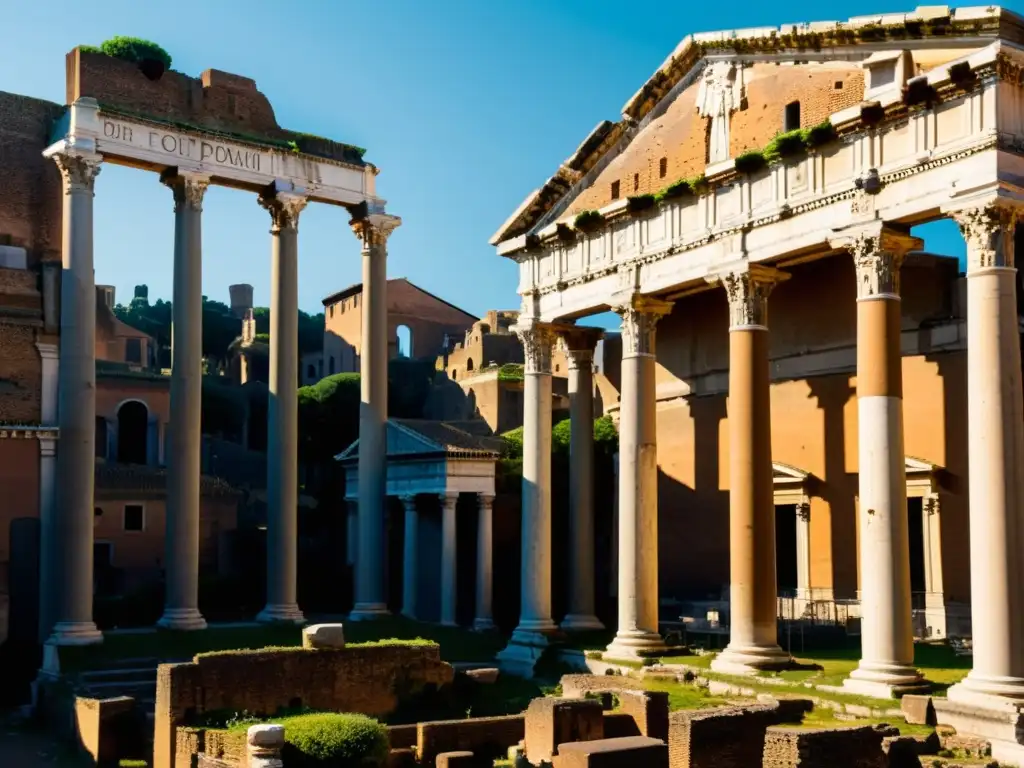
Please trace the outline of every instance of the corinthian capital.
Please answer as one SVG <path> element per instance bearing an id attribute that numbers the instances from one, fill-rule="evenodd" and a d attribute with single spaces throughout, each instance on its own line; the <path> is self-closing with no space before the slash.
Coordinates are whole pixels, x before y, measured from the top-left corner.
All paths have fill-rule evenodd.
<path id="1" fill-rule="evenodd" d="M 730 310 L 730 328 L 767 327 L 767 300 L 775 285 L 789 278 L 788 274 L 767 266 L 756 264 L 746 264 L 739 268 L 725 272 L 718 278 L 726 291 Z"/>
<path id="2" fill-rule="evenodd" d="M 994 267 L 1011 267 L 1015 266 L 1014 237 L 1017 214 L 1016 207 L 992 202 L 982 206 L 960 210 L 952 213 L 952 218 L 956 221 L 967 244 L 967 272 Z"/>
<path id="3" fill-rule="evenodd" d="M 525 366 L 525 373 L 550 374 L 551 370 L 552 347 L 556 339 L 556 335 L 550 325 L 544 323 L 528 321 L 514 325 L 512 329 L 520 339 L 524 350 Z"/>
<path id="4" fill-rule="evenodd" d="M 833 247 L 847 249 L 853 257 L 856 271 L 858 299 L 870 298 L 878 296 L 900 296 L 900 269 L 907 253 L 923 247 L 923 241 L 906 233 L 886 226 L 879 222 L 837 236 L 830 241 Z"/>
<path id="5" fill-rule="evenodd" d="M 306 207 L 308 200 L 305 196 L 294 193 L 277 191 L 279 192 L 267 192 L 259 195 L 258 203 L 270 213 L 272 222 L 271 232 L 277 234 L 284 230 L 297 230 L 300 212 Z"/>
<path id="6" fill-rule="evenodd" d="M 208 175 L 182 171 L 164 173 L 161 177 L 161 182 L 170 188 L 173 192 L 175 214 L 181 210 L 190 210 L 201 213 L 203 198 L 211 180 Z"/>
<path id="7" fill-rule="evenodd" d="M 97 154 L 85 154 L 66 152 L 52 155 L 62 177 L 64 193 L 69 194 L 83 192 L 94 194 L 94 182 L 101 169 L 102 156 Z"/>
<path id="8" fill-rule="evenodd" d="M 561 339 L 564 349 L 569 370 L 580 369 L 592 369 L 594 352 L 597 343 L 604 333 L 602 329 L 582 326 L 562 326 L 556 330 L 557 336 Z"/>
<path id="9" fill-rule="evenodd" d="M 615 303 L 613 309 L 622 319 L 621 328 L 623 351 L 623 357 L 643 355 L 653 356 L 655 351 L 655 326 L 660 319 L 672 311 L 672 303 L 636 294 L 633 294 Z"/>
<path id="10" fill-rule="evenodd" d="M 384 247 L 393 231 L 402 223 L 400 217 L 381 213 L 364 215 L 364 217 L 351 221 L 352 231 L 362 243 L 362 251 L 367 252 L 376 247 Z"/>

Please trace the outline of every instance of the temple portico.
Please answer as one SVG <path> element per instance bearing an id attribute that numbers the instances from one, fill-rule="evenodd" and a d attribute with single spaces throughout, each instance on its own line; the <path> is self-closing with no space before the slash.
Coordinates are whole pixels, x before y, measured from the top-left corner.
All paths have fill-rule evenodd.
<path id="1" fill-rule="evenodd" d="M 375 196 L 375 168 L 369 164 L 260 145 L 241 144 L 197 129 L 189 133 L 101 107 L 94 98 L 82 97 L 69 106 L 44 154 L 54 160 L 63 177 L 64 199 L 58 420 L 61 438 L 57 447 L 57 498 L 43 531 L 41 582 L 49 593 L 41 597 L 47 624 L 52 619 L 51 644 L 90 644 L 103 640 L 92 619 L 94 483 L 95 461 L 95 294 L 93 256 L 93 184 L 104 161 L 154 170 L 173 193 L 175 217 L 171 413 L 168 448 L 169 495 L 166 528 L 166 606 L 159 626 L 185 631 L 207 626 L 198 608 L 200 457 L 202 200 L 209 183 L 251 190 L 270 215 L 272 279 L 268 440 L 268 521 L 267 603 L 258 620 L 300 622 L 304 619 L 297 602 L 297 408 L 298 214 L 312 201 L 346 207 L 363 246 L 364 278 L 368 291 L 363 307 L 369 363 L 363 377 L 364 440 L 360 462 L 366 475 L 360 502 L 370 523 L 361 527 L 360 563 L 380 566 L 383 544 L 372 510 L 383 510 L 384 440 L 373 441 L 375 425 L 382 437 L 386 411 L 386 241 L 401 219 L 383 212 L 384 201 Z M 363 605 L 378 605 L 375 576 L 363 580 Z"/>

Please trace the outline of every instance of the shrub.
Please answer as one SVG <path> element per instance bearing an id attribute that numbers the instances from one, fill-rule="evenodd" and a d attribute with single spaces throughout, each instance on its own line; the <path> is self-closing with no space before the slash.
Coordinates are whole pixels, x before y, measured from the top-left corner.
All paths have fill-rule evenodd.
<path id="1" fill-rule="evenodd" d="M 136 63 L 149 59 L 162 62 L 167 71 L 171 68 L 172 59 L 168 52 L 156 43 L 138 38 L 123 36 L 116 36 L 104 42 L 100 47 L 101 52 L 109 56 Z"/>
<path id="2" fill-rule="evenodd" d="M 632 196 L 627 199 L 627 210 L 632 213 L 644 211 L 653 207 L 656 203 L 655 195 L 651 194 L 644 194 L 640 195 Z"/>
<path id="3" fill-rule="evenodd" d="M 693 195 L 693 190 L 689 181 L 685 179 L 680 179 L 664 188 L 655 195 L 656 202 L 660 202 L 664 200 L 680 198 L 686 196 Z"/>
<path id="4" fill-rule="evenodd" d="M 317 768 L 330 765 L 334 768 L 368 768 L 384 765 L 390 749 L 386 727 L 366 716 L 355 714 L 317 713 L 285 718 L 279 721 L 285 730 L 285 747 L 282 751 L 283 763 L 291 768 Z"/>
<path id="5" fill-rule="evenodd" d="M 752 174 L 764 168 L 767 163 L 764 153 L 758 150 L 752 150 L 739 155 L 735 160 L 735 168 L 737 172 L 745 174 Z"/>
<path id="6" fill-rule="evenodd" d="M 500 366 L 498 370 L 498 377 L 499 381 L 511 382 L 524 381 L 525 372 L 525 367 L 523 364 L 511 363 L 507 363 Z"/>
<path id="7" fill-rule="evenodd" d="M 765 159 L 769 162 L 775 162 L 801 154 L 806 150 L 805 133 L 802 129 L 798 129 L 776 135 L 765 148 L 763 154 Z"/>
<path id="8" fill-rule="evenodd" d="M 148 765 L 147 761 L 139 759 L 121 759 L 118 763 L 118 768 L 147 768 Z"/>
<path id="9" fill-rule="evenodd" d="M 587 232 L 596 230 L 603 226 L 605 222 L 604 216 L 596 210 L 586 210 L 579 213 L 574 220 L 574 225 L 576 229 Z"/>
<path id="10" fill-rule="evenodd" d="M 812 149 L 823 146 L 833 141 L 838 137 L 835 128 L 831 122 L 827 119 L 821 123 L 805 130 L 804 140 L 807 147 Z"/>
<path id="11" fill-rule="evenodd" d="M 82 53 L 97 54 L 103 54 L 102 50 L 99 46 L 91 45 L 79 45 L 78 48 Z"/>

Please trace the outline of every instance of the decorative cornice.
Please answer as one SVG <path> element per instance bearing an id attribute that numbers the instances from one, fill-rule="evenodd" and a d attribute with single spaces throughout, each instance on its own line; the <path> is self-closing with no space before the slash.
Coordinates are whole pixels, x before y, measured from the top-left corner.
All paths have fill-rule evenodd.
<path id="1" fill-rule="evenodd" d="M 1014 242 L 1015 227 L 1018 214 L 1015 206 L 993 201 L 980 206 L 954 211 L 950 215 L 956 221 L 967 244 L 967 272 L 997 267 L 1011 268 L 1015 265 Z"/>
<path id="2" fill-rule="evenodd" d="M 201 213 L 203 199 L 210 182 L 209 175 L 178 170 L 174 172 L 169 172 L 161 175 L 161 182 L 170 188 L 173 192 L 174 206 L 175 213 L 185 210 Z"/>
<path id="3" fill-rule="evenodd" d="M 354 234 L 361 241 L 363 253 L 369 253 L 372 249 L 386 247 L 387 240 L 397 227 L 401 225 L 401 218 L 382 213 L 370 214 L 362 218 L 351 220 L 350 225 Z"/>
<path id="4" fill-rule="evenodd" d="M 524 374 L 551 374 L 551 365 L 552 349 L 556 336 L 551 325 L 537 322 L 527 322 L 514 325 L 511 329 L 519 338 L 524 350 L 525 363 Z"/>
<path id="5" fill-rule="evenodd" d="M 302 195 L 286 192 L 276 192 L 259 194 L 258 204 L 269 212 L 272 220 L 271 233 L 278 234 L 284 230 L 297 231 L 299 215 L 308 203 L 308 198 Z"/>
<path id="6" fill-rule="evenodd" d="M 68 195 L 75 193 L 85 193 L 94 194 L 94 182 L 100 171 L 103 159 L 101 155 L 78 153 L 64 152 L 51 155 L 62 176 L 64 193 Z"/>
<path id="7" fill-rule="evenodd" d="M 623 357 L 644 356 L 653 356 L 655 352 L 655 328 L 658 321 L 673 310 L 673 303 L 637 294 L 632 294 L 615 303 L 612 308 L 622 319 L 621 328 Z"/>
<path id="8" fill-rule="evenodd" d="M 730 329 L 757 328 L 767 328 L 767 300 L 775 285 L 788 279 L 790 275 L 773 268 L 756 263 L 747 264 L 740 268 L 728 271 L 712 280 L 722 284 L 726 291 L 729 304 L 730 318 Z"/>

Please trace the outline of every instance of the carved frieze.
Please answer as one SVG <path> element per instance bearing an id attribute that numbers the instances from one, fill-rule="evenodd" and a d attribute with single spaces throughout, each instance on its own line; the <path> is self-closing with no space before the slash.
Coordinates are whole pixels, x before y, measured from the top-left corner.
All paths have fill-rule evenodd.
<path id="1" fill-rule="evenodd" d="M 258 198 L 258 203 L 270 213 L 272 222 L 271 232 L 275 234 L 279 233 L 283 230 L 297 230 L 298 226 L 299 215 L 308 203 L 308 199 L 304 196 L 288 193 L 279 192 L 273 195 L 261 194 Z"/>
<path id="2" fill-rule="evenodd" d="M 54 160 L 62 176 L 64 193 L 68 195 L 74 193 L 85 193 L 94 194 L 94 182 L 101 169 L 102 159 L 101 155 L 89 155 L 69 153 L 53 154 Z"/>
<path id="3" fill-rule="evenodd" d="M 753 327 L 767 327 L 767 300 L 776 284 L 789 278 L 789 275 L 772 268 L 757 264 L 749 264 L 740 269 L 734 270 L 721 275 L 720 280 L 726 291 L 730 310 L 730 328 Z"/>
<path id="4" fill-rule="evenodd" d="M 1012 206 L 993 202 L 979 207 L 965 209 L 952 213 L 952 218 L 956 221 L 967 244 L 967 271 L 997 267 L 1015 267 L 1014 234 L 1018 210 Z"/>

